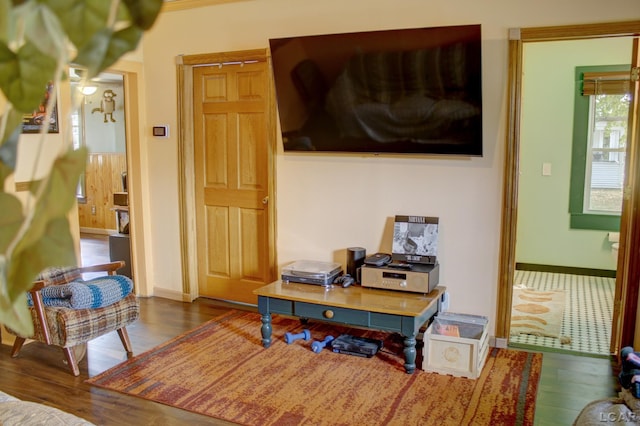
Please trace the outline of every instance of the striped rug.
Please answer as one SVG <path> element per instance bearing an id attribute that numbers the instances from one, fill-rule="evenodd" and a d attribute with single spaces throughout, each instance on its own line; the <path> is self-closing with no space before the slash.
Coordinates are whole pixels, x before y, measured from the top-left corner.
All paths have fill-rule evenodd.
<path id="1" fill-rule="evenodd" d="M 562 340 L 561 343 L 570 343 L 570 338 L 561 335 L 561 328 L 565 307 L 565 291 L 561 290 L 551 291 L 542 291 L 526 288 L 514 288 L 511 317 L 511 335 L 529 334 L 539 336 L 553 337 Z"/>
<path id="2" fill-rule="evenodd" d="M 411 376 L 403 371 L 402 338 L 398 335 L 344 327 L 323 323 L 310 323 L 304 326 L 310 331 L 311 341 L 300 339 L 288 345 L 284 339 L 285 332 L 300 333 L 304 327 L 299 320 L 275 315 L 272 322 L 273 340 L 270 348 L 264 349 L 261 343 L 259 313 L 232 311 L 88 380 L 90 384 L 243 425 L 532 425 L 543 354 L 492 348 L 480 377 L 475 380 L 426 372 L 420 369 L 422 358 L 418 357 L 418 369 Z M 311 342 L 344 333 L 385 340 L 383 349 L 370 359 L 331 352 L 328 348 L 316 353 L 311 350 Z"/>

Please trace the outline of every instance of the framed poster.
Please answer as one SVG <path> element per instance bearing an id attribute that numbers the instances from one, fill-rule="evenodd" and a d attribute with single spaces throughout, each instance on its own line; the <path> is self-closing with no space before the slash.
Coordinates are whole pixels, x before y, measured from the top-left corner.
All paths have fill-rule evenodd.
<path id="1" fill-rule="evenodd" d="M 22 122 L 22 133 L 39 133 L 43 125 L 46 115 L 46 107 L 49 100 L 53 93 L 54 87 L 53 82 L 49 82 L 47 85 L 44 96 L 38 108 L 30 114 L 24 114 Z M 56 102 L 53 107 L 49 121 L 48 133 L 58 133 L 59 131 L 58 119 L 57 102 Z"/>

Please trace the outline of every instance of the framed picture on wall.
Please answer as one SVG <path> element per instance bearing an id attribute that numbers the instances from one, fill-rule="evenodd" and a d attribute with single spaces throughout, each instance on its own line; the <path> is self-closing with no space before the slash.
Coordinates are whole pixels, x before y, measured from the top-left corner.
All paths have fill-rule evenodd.
<path id="1" fill-rule="evenodd" d="M 30 114 L 24 114 L 22 122 L 22 133 L 39 133 L 44 123 L 43 123 L 46 117 L 46 107 L 51 95 L 53 94 L 54 87 L 53 82 L 48 82 L 43 98 L 37 109 Z M 59 128 L 58 119 L 57 102 L 54 105 L 49 121 L 48 133 L 59 133 Z"/>

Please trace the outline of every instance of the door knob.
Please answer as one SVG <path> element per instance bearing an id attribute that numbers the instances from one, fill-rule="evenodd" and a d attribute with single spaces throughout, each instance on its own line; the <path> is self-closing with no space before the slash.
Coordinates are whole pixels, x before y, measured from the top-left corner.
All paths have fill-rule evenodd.
<path id="1" fill-rule="evenodd" d="M 265 196 L 262 200 L 262 204 L 266 205 L 267 203 L 268 205 L 269 200 L 269 196 Z"/>

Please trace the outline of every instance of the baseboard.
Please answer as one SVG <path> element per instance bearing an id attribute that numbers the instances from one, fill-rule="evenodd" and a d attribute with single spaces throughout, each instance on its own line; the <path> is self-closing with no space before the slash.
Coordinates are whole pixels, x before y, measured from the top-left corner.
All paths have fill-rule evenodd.
<path id="1" fill-rule="evenodd" d="M 185 299 L 185 295 L 179 291 L 160 288 L 154 286 L 153 293 L 153 297 L 159 297 L 177 301 L 184 302 L 186 301 L 191 302 L 190 298 Z"/>
<path id="2" fill-rule="evenodd" d="M 546 346 L 540 346 L 532 344 L 516 343 L 510 342 L 507 348 L 524 350 L 531 351 L 548 352 L 561 354 L 574 355 L 582 357 L 596 358 L 607 359 L 612 359 L 613 355 L 599 354 L 578 351 L 574 350 L 570 350 Z"/>
<path id="3" fill-rule="evenodd" d="M 491 347 L 495 347 L 505 349 L 508 347 L 508 339 L 504 338 L 497 338 L 491 335 L 489 344 Z"/>
<path id="4" fill-rule="evenodd" d="M 541 272 L 560 273 L 577 275 L 605 277 L 612 278 L 616 278 L 616 271 L 614 270 L 597 269 L 573 267 L 552 265 L 547 265 L 524 263 L 516 263 L 515 270 L 534 271 Z"/>

